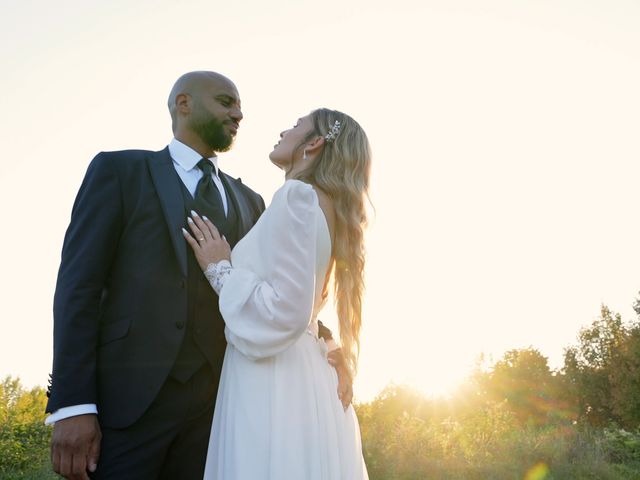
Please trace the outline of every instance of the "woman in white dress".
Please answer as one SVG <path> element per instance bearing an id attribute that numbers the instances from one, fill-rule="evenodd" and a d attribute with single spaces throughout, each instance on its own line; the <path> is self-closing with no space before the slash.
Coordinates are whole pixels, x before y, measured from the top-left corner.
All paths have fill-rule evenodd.
<path id="1" fill-rule="evenodd" d="M 185 235 L 209 281 L 220 297 L 220 309 L 226 324 L 227 347 L 218 394 L 206 464 L 205 480 L 356 480 L 368 478 L 363 458 L 358 423 L 353 407 L 342 404 L 337 392 L 338 382 L 336 372 L 327 361 L 328 346 L 318 336 L 317 314 L 325 304 L 328 279 L 332 270 L 342 352 L 350 372 L 355 374 L 359 344 L 364 260 L 363 231 L 366 221 L 365 204 L 369 180 L 370 148 L 366 135 L 357 122 L 341 112 L 321 108 L 300 119 L 294 127 L 281 133 L 281 139 L 270 154 L 271 161 L 285 171 L 285 183 L 275 194 L 271 203 L 252 230 L 231 250 L 210 220 L 193 215 L 190 225 L 192 232 Z"/>

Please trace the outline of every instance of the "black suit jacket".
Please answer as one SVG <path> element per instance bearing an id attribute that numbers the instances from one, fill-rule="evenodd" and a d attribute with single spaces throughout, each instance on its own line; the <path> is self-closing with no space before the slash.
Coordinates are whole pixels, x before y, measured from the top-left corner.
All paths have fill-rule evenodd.
<path id="1" fill-rule="evenodd" d="M 71 219 L 64 242 L 54 301 L 54 362 L 47 413 L 71 405 L 96 403 L 102 425 L 119 428 L 129 425 L 139 418 L 153 400 L 172 368 L 186 330 L 187 312 L 187 245 L 181 232 L 186 220 L 184 202 L 180 184 L 167 148 L 159 152 L 137 150 L 100 153 L 91 162 L 73 207 Z M 261 197 L 237 180 L 221 173 L 226 192 L 238 212 L 238 238 L 242 237 L 255 224 L 265 207 Z M 203 335 L 212 349 L 205 354 L 210 359 L 217 359 L 221 365 L 225 347 L 224 323 L 217 310 Z"/>

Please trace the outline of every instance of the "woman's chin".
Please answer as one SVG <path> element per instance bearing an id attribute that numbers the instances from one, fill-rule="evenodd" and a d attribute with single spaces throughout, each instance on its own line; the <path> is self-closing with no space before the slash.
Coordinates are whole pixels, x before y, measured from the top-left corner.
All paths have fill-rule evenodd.
<path id="1" fill-rule="evenodd" d="M 272 152 L 269 156 L 269 158 L 272 164 L 273 164 L 279 168 L 282 169 L 283 167 L 279 162 L 276 156 L 273 155 L 274 152 Z"/>

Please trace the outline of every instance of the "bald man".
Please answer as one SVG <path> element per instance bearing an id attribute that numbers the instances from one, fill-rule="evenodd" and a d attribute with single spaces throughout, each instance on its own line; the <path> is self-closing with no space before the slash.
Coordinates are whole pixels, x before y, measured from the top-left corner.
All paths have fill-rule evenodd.
<path id="1" fill-rule="evenodd" d="M 181 233 L 190 210 L 212 208 L 209 214 L 232 246 L 254 225 L 264 208 L 262 197 L 218 169 L 216 153 L 230 149 L 243 116 L 238 92 L 232 81 L 214 72 L 190 72 L 179 78 L 172 90 L 168 101 L 174 137 L 167 148 L 157 152 L 136 150 L 99 153 L 91 162 L 74 204 L 70 224 L 65 236 L 54 301 L 54 357 L 46 423 L 54 423 L 51 452 L 54 470 L 69 479 L 202 479 L 216 393 L 225 349 L 224 324 L 218 309 L 218 298 L 205 279 Z M 197 189 L 206 179 L 210 203 L 199 203 L 203 190 Z"/>

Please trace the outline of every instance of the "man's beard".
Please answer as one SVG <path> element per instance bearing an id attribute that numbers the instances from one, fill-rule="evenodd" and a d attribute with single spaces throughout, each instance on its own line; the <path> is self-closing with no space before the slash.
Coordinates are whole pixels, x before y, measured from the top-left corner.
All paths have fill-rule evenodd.
<path id="1" fill-rule="evenodd" d="M 194 132 L 215 152 L 224 152 L 229 151 L 233 143 L 233 137 L 225 132 L 224 124 L 210 114 L 211 113 L 199 111 L 197 116 L 193 119 L 191 127 Z"/>

